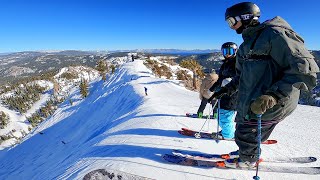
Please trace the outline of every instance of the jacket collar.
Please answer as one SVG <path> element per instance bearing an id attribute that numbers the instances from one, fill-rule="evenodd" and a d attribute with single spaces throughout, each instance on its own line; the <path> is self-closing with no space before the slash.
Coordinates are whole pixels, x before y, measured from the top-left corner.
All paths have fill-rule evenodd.
<path id="1" fill-rule="evenodd" d="M 243 30 L 242 35 L 242 36 L 244 40 L 254 38 L 258 33 L 261 29 L 265 28 L 266 25 L 262 23 L 263 24 L 260 24 L 256 26 L 251 26 Z"/>

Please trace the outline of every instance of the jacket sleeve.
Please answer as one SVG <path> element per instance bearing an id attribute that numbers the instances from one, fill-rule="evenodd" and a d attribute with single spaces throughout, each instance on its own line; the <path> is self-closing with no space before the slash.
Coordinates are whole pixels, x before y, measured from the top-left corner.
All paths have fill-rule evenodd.
<path id="1" fill-rule="evenodd" d="M 241 55 L 240 54 L 242 47 L 243 46 L 240 46 L 237 55 L 235 65 L 235 74 L 232 78 L 231 82 L 230 82 L 225 86 L 223 87 L 226 92 L 229 96 L 231 96 L 238 91 L 239 82 L 240 80 L 240 76 L 242 69 L 242 64 L 243 60 Z"/>
<path id="2" fill-rule="evenodd" d="M 300 90 L 312 90 L 316 85 L 316 73 L 319 72 L 319 68 L 310 52 L 305 48 L 303 39 L 294 32 L 288 29 L 282 30 L 278 30 L 274 29 L 271 41 L 271 49 L 270 54 L 283 71 L 283 76 L 276 82 L 275 82 L 267 92 L 276 96 L 280 100 L 284 98 L 289 98 L 292 91 L 296 88 Z"/>
<path id="3" fill-rule="evenodd" d="M 220 68 L 217 81 L 208 89 L 212 92 L 216 91 L 218 87 L 221 87 L 222 82 L 225 77 L 223 75 L 221 69 L 223 68 L 224 64 L 222 64 L 222 66 Z"/>
<path id="4" fill-rule="evenodd" d="M 233 77 L 231 82 L 226 85 L 225 87 L 227 90 L 227 94 L 230 96 L 237 92 L 238 90 L 239 83 L 240 79 L 240 75 L 242 70 L 242 66 L 241 62 L 243 62 L 243 61 L 240 55 L 239 54 L 238 52 L 237 54 L 236 63 L 235 65 L 236 73 L 234 77 Z M 242 47 L 240 45 L 239 49 Z M 239 52 L 239 50 L 237 51 Z"/>

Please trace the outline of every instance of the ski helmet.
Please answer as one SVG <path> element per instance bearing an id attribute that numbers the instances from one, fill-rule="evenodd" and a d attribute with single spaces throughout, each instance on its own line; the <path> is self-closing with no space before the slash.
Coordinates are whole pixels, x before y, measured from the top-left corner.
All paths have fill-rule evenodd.
<path id="1" fill-rule="evenodd" d="M 232 42 L 228 42 L 224 43 L 221 47 L 221 51 L 224 57 L 225 59 L 226 57 L 226 59 L 235 57 L 236 53 L 238 48 L 236 43 Z"/>
<path id="2" fill-rule="evenodd" d="M 257 19 L 256 20 L 260 17 L 260 11 L 259 7 L 255 4 L 250 2 L 243 2 L 234 5 L 226 9 L 225 15 L 225 19 L 228 23 L 230 27 L 234 26 L 237 22 L 241 20 L 243 25 L 245 26 L 249 25 L 252 21 L 253 19 Z"/>

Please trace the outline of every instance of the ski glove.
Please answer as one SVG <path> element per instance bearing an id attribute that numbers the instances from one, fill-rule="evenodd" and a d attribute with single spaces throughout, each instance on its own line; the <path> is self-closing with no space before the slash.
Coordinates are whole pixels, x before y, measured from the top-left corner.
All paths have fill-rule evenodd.
<path id="1" fill-rule="evenodd" d="M 208 100 L 208 102 L 212 103 L 210 102 L 215 98 L 219 99 L 228 92 L 228 89 L 223 87 L 224 88 L 222 88 L 218 91 L 213 94 Z"/>
<path id="2" fill-rule="evenodd" d="M 251 104 L 251 106 L 250 107 L 252 112 L 255 114 L 264 114 L 267 110 L 271 108 L 275 105 L 277 104 L 277 100 L 274 97 L 270 95 L 263 95 L 259 97 Z"/>

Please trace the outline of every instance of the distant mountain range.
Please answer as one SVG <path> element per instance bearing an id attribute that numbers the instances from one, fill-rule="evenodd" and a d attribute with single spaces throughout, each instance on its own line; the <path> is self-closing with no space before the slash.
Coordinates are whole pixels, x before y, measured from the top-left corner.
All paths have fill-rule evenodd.
<path id="1" fill-rule="evenodd" d="M 205 50 L 197 49 L 190 50 L 176 49 L 136 49 L 132 50 L 118 50 L 108 51 L 112 53 L 115 52 L 134 52 L 141 53 L 158 54 L 174 54 L 178 55 L 189 54 L 203 54 L 217 52 L 221 50 L 211 49 L 203 49 Z"/>
<path id="2" fill-rule="evenodd" d="M 28 77 L 50 71 L 55 71 L 67 66 L 74 65 L 85 65 L 90 67 L 94 67 L 97 61 L 101 59 L 109 60 L 115 62 L 121 57 L 126 57 L 130 53 L 136 53 L 141 57 L 150 55 L 153 56 L 162 56 L 172 55 L 177 57 L 176 62 L 178 63 L 186 59 L 196 59 L 203 67 L 216 69 L 220 68 L 222 56 L 220 50 L 212 49 L 201 50 L 197 49 L 192 50 L 172 49 L 137 49 L 133 50 L 124 50 L 102 51 L 80 51 L 76 50 L 54 51 L 30 51 L 10 53 L 0 53 L 0 83 L 11 82 L 24 77 Z M 310 51 L 315 57 L 317 63 L 320 67 L 320 51 Z M 320 74 L 317 75 L 320 79 Z"/>
<path id="3" fill-rule="evenodd" d="M 31 51 L 12 53 L 8 54 L 0 55 L 0 83 L 2 84 L 6 82 L 13 82 L 22 78 L 27 77 L 39 75 L 51 71 L 57 71 L 64 67 L 78 65 L 83 65 L 91 67 L 95 66 L 97 61 L 101 59 L 108 59 L 107 54 L 102 55 L 94 52 L 84 51 L 56 51 L 52 52 L 36 51 Z"/>

